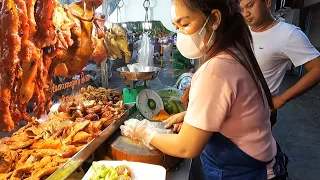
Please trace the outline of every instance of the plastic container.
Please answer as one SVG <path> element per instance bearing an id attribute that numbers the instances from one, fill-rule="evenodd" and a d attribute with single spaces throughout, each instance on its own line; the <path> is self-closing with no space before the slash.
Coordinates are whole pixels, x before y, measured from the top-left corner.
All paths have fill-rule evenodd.
<path id="1" fill-rule="evenodd" d="M 111 166 L 116 167 L 122 165 L 127 165 L 129 168 L 131 172 L 131 179 L 134 180 L 165 180 L 166 178 L 166 170 L 165 168 L 161 166 L 143 163 L 136 162 L 122 161 L 98 161 L 97 163 L 102 165 L 102 164 L 109 168 Z M 83 180 L 90 180 L 90 179 L 94 173 L 92 166 L 90 168 L 82 179 Z"/>

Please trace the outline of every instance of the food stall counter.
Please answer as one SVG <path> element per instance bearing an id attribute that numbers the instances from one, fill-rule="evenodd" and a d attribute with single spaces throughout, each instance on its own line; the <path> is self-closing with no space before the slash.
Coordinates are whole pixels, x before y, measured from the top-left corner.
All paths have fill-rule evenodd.
<path id="1" fill-rule="evenodd" d="M 188 180 L 191 167 L 192 159 L 182 159 L 169 156 L 164 154 L 158 150 L 150 150 L 139 142 L 138 141 L 134 141 L 128 138 L 121 135 L 120 130 L 118 130 L 102 145 L 99 148 L 96 153 L 96 161 L 105 160 L 123 161 L 136 162 L 140 162 L 150 164 L 154 164 L 162 166 L 167 169 L 166 180 Z M 140 113 L 137 111 L 131 115 L 130 115 L 128 119 L 132 118 L 139 119 L 143 119 Z"/>
<path id="2" fill-rule="evenodd" d="M 168 171 L 167 172 L 166 180 L 188 180 L 189 178 L 191 167 L 192 159 L 185 159 L 180 165 L 179 167 L 174 170 L 170 170 Z"/>

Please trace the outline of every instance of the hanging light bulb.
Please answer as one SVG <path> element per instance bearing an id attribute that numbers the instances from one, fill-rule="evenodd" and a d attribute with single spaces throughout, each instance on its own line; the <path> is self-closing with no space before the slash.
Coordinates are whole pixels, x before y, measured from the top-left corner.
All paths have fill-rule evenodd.
<path id="1" fill-rule="evenodd" d="M 122 27 L 125 28 L 127 28 L 127 24 L 126 23 L 122 23 Z"/>
<path id="2" fill-rule="evenodd" d="M 146 12 L 145 13 L 145 19 L 143 23 L 142 24 L 143 29 L 146 30 L 151 30 L 152 28 L 152 24 L 149 19 L 148 11 L 150 6 L 150 0 L 144 0 L 143 6 Z"/>
<path id="3" fill-rule="evenodd" d="M 152 28 L 152 23 L 150 22 L 148 22 L 148 27 L 150 31 Z"/>
<path id="4" fill-rule="evenodd" d="M 142 24 L 142 28 L 145 29 L 146 29 L 146 22 L 143 22 Z"/>
<path id="5" fill-rule="evenodd" d="M 142 25 L 143 29 L 147 30 L 151 30 L 152 28 L 152 23 L 150 22 L 143 22 Z"/>
<path id="6" fill-rule="evenodd" d="M 142 29 L 145 29 L 145 22 L 142 22 Z"/>

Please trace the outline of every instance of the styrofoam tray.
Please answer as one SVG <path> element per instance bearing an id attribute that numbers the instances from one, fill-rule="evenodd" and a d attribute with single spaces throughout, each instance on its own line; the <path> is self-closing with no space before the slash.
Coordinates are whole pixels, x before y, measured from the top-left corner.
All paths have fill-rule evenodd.
<path id="1" fill-rule="evenodd" d="M 166 170 L 163 166 L 149 164 L 136 162 L 122 161 L 98 161 L 97 163 L 105 165 L 107 167 L 111 166 L 115 167 L 121 165 L 126 165 L 130 168 L 132 180 L 165 180 L 166 178 Z M 90 180 L 94 172 L 91 166 L 87 173 L 85 175 L 82 180 Z"/>

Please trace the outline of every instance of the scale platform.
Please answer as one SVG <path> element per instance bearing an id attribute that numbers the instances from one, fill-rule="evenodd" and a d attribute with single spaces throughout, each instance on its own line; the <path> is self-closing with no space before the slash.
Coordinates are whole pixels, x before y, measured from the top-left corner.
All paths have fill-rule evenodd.
<path id="1" fill-rule="evenodd" d="M 162 109 L 164 109 L 164 106 L 161 97 L 154 91 L 146 85 L 148 80 L 153 80 L 159 75 L 160 68 L 156 67 L 142 66 L 139 72 L 130 72 L 129 67 L 122 67 L 117 69 L 121 76 L 124 80 L 132 82 L 132 88 L 123 88 L 123 95 L 124 103 L 130 103 L 135 102 L 138 109 L 144 117 L 150 120 Z M 144 82 L 142 86 L 135 85 L 140 81 Z"/>
<path id="2" fill-rule="evenodd" d="M 144 71 L 136 72 L 130 72 L 128 67 L 122 67 L 117 69 L 118 72 L 120 72 L 120 76 L 126 80 L 133 81 L 144 81 L 153 80 L 158 76 L 160 69 L 161 68 L 155 67 L 145 66 L 143 70 Z"/>

